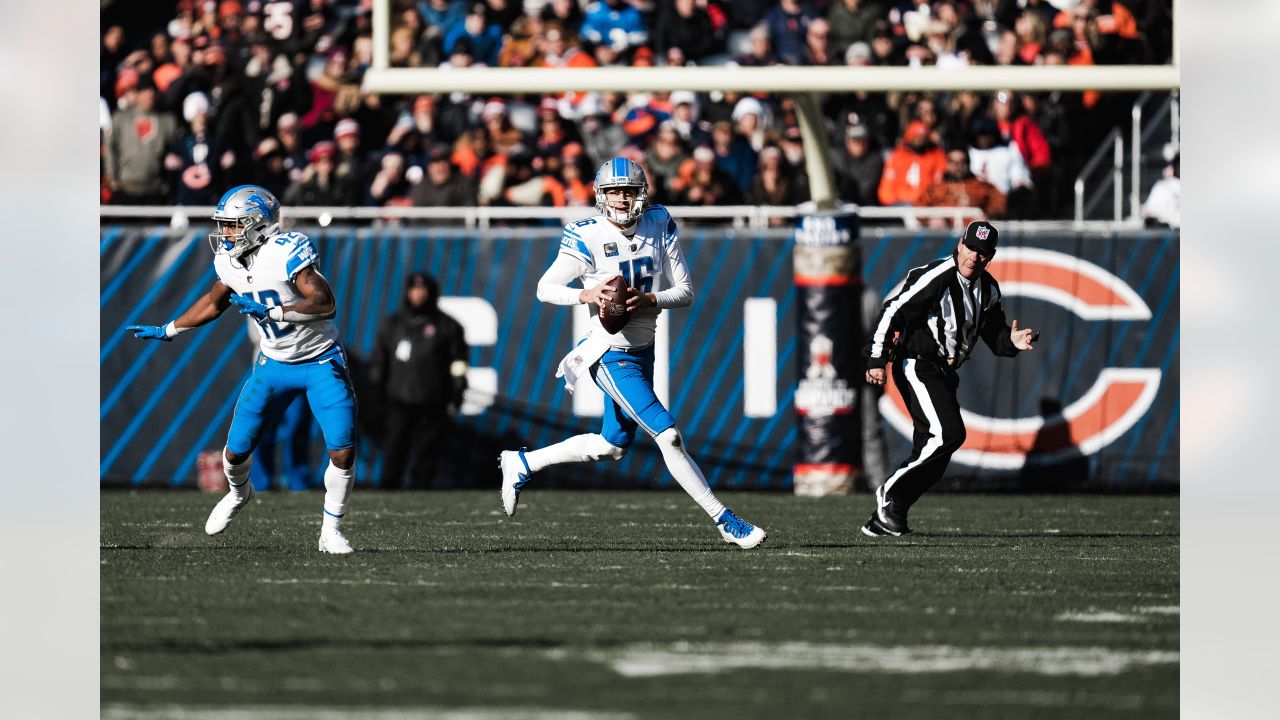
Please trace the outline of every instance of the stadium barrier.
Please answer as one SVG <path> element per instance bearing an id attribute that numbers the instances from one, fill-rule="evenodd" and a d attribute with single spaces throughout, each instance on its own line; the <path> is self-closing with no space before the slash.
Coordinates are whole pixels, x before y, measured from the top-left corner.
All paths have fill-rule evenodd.
<path id="1" fill-rule="evenodd" d="M 971 437 L 952 464 L 944 486 L 962 488 L 1170 490 L 1178 486 L 1178 323 L 1179 235 L 1173 231 L 1077 232 L 1004 231 L 1000 254 L 992 267 L 1001 282 L 1008 316 L 1043 332 L 1035 354 L 1010 362 L 979 349 L 963 370 L 960 395 Z M 471 344 L 471 388 L 442 463 L 441 487 L 496 487 L 495 457 L 502 448 L 534 447 L 598 428 L 599 396 L 588 391 L 568 396 L 553 376 L 556 363 L 585 323 L 584 314 L 536 302 L 534 286 L 558 246 L 558 229 L 357 229 L 298 227 L 316 239 L 322 266 L 339 300 L 337 322 L 352 359 L 363 423 L 377 407 L 361 381 L 379 320 L 399 304 L 406 273 L 420 268 L 440 277 L 446 308 L 460 316 Z M 696 458 L 714 487 L 790 489 L 798 442 L 794 398 L 799 375 L 791 229 L 744 229 L 688 224 L 682 237 L 700 299 L 692 308 L 665 313 L 658 340 L 657 387 L 677 418 Z M 250 372 L 253 355 L 246 323 L 235 314 L 168 344 L 132 340 L 125 325 L 167 322 L 209 288 L 213 275 L 204 226 L 187 229 L 107 225 L 100 236 L 101 484 L 195 486 L 198 453 L 221 448 L 239 388 Z M 955 240 L 947 233 L 867 229 L 859 241 L 865 285 L 882 294 L 890 292 L 909 268 L 950 252 Z M 673 485 L 653 444 L 641 439 L 622 463 L 558 468 L 540 477 L 540 484 L 570 487 L 665 487 Z M 891 462 L 901 461 L 909 446 L 909 428 L 891 390 L 881 401 Z M 358 484 L 375 482 L 379 468 L 375 442 L 362 435 Z M 313 428 L 313 459 L 323 457 L 318 431 Z M 775 323 L 758 322 L 771 306 Z"/>

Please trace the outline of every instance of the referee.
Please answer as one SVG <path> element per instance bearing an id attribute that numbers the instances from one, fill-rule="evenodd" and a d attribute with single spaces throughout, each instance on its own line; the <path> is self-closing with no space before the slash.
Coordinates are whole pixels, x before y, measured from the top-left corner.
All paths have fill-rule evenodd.
<path id="1" fill-rule="evenodd" d="M 910 270 L 900 292 L 886 301 L 868 340 L 866 382 L 882 386 L 890 360 L 895 385 L 905 400 L 914 425 L 912 452 L 876 492 L 876 509 L 861 530 L 866 536 L 898 536 L 911 532 L 906 520 L 910 507 L 941 478 L 953 453 L 963 445 L 966 433 L 956 395 L 959 380 L 957 372 L 981 338 L 997 356 L 1013 357 L 1023 350 L 1031 350 L 1039 334 L 1030 329 L 1019 329 L 1016 320 L 1009 326 L 1002 308 L 999 285 L 985 269 L 995 254 L 999 232 L 986 221 L 970 222 L 952 255 Z"/>

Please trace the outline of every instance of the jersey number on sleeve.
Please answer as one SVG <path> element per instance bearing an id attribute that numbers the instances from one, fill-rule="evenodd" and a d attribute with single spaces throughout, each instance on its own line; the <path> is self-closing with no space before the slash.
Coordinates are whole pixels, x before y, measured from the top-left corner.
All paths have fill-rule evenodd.
<path id="1" fill-rule="evenodd" d="M 264 334 L 270 339 L 277 339 L 291 334 L 296 328 L 292 325 L 282 327 L 274 321 L 263 319 L 256 321 Z M 248 293 L 254 300 L 269 307 L 282 306 L 279 294 L 271 289 Z"/>
<path id="2" fill-rule="evenodd" d="M 652 290 L 653 278 L 653 260 L 648 257 L 642 257 L 622 262 L 619 267 L 619 271 L 629 287 L 633 287 L 646 294 Z"/>

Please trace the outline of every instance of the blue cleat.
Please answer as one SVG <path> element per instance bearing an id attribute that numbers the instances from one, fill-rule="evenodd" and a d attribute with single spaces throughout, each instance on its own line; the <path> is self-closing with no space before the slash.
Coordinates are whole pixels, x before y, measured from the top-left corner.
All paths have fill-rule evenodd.
<path id="1" fill-rule="evenodd" d="M 502 475 L 501 497 L 504 509 L 508 516 L 513 516 L 516 512 L 520 491 L 533 475 L 524 456 L 526 448 L 519 451 L 502 451 L 499 456 L 499 465 Z M 520 471 L 519 466 L 523 466 L 524 472 Z"/>
<path id="2" fill-rule="evenodd" d="M 737 516 L 731 509 L 726 508 L 716 520 L 716 524 L 725 542 L 735 544 L 744 549 L 750 549 L 755 547 L 765 540 L 766 536 L 764 529 L 753 525 Z"/>

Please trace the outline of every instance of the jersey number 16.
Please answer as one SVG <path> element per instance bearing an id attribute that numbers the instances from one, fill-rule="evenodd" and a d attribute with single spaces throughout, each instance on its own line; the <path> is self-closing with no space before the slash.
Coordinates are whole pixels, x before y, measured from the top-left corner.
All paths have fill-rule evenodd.
<path id="1" fill-rule="evenodd" d="M 629 287 L 633 287 L 643 293 L 651 292 L 653 283 L 653 260 L 648 257 L 641 257 L 628 261 L 623 261 L 619 267 L 619 271 Z"/>

